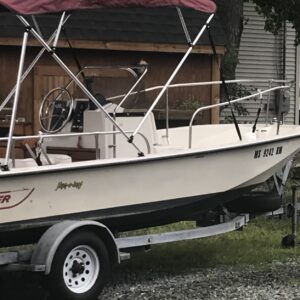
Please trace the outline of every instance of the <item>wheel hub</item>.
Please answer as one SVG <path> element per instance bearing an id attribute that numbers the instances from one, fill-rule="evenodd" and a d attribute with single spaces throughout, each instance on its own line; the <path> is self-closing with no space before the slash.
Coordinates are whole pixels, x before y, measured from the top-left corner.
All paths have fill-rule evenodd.
<path id="1" fill-rule="evenodd" d="M 78 294 L 87 292 L 95 283 L 98 277 L 100 269 L 100 263 L 97 254 L 91 247 L 86 245 L 82 245 L 72 249 L 66 258 L 64 264 L 63 271 L 63 275 L 64 281 L 67 287 L 73 292 Z"/>
<path id="2" fill-rule="evenodd" d="M 72 271 L 73 275 L 73 277 L 76 277 L 79 273 L 79 275 L 83 274 L 85 270 L 84 263 L 82 262 L 79 263 L 77 260 L 74 260 L 73 264 L 70 270 Z"/>

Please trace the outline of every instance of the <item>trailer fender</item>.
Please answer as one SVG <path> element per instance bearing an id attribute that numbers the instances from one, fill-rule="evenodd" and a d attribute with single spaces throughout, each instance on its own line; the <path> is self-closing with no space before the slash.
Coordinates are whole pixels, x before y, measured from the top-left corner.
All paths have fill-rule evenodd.
<path id="1" fill-rule="evenodd" d="M 64 221 L 56 224 L 49 228 L 42 236 L 38 242 L 31 259 L 31 264 L 36 265 L 45 265 L 45 273 L 46 275 L 50 274 L 53 259 L 56 252 L 61 243 L 69 234 L 74 232 L 80 229 L 88 229 L 94 232 L 96 232 L 105 244 L 108 250 L 110 257 L 111 262 L 116 263 L 120 263 L 120 256 L 119 249 L 116 244 L 115 239 L 111 231 L 104 225 L 98 222 L 94 221 L 68 221 Z"/>

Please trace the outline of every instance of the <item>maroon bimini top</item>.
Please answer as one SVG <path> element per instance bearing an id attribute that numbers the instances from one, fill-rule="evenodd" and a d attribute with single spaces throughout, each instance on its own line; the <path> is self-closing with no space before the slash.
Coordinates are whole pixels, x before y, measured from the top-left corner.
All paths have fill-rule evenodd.
<path id="1" fill-rule="evenodd" d="M 216 10 L 216 3 L 212 0 L 138 0 L 0 0 L 0 4 L 12 11 L 18 14 L 27 15 L 31 15 L 47 13 L 52 13 L 73 10 L 89 9 L 105 7 L 110 8 L 142 7 L 157 7 L 172 6 L 185 7 L 208 13 L 214 13 Z"/>

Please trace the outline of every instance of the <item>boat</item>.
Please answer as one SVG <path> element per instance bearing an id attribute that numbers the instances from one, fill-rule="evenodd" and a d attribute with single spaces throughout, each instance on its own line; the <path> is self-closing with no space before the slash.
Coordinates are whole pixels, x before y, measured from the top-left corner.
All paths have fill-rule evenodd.
<path id="1" fill-rule="evenodd" d="M 2 110 L 13 94 L 14 100 L 9 135 L 0 139 L 7 145 L 6 156 L 1 160 L 0 183 L 0 246 L 34 242 L 49 227 L 63 220 L 95 220 L 105 224 L 113 233 L 154 226 L 195 218 L 204 212 L 225 204 L 252 190 L 271 177 L 294 157 L 300 148 L 300 126 L 268 122 L 264 124 L 238 124 L 194 125 L 194 120 L 201 111 L 220 106 L 230 106 L 234 103 L 273 92 L 289 89 L 289 83 L 277 81 L 278 85 L 258 91 L 252 95 L 196 109 L 188 127 L 156 129 L 153 111 L 165 93 L 171 88 L 210 85 L 228 84 L 240 81 L 187 83 L 172 85 L 172 81 L 213 19 L 216 7 L 212 0 L 186 1 L 182 0 L 154 1 L 106 1 L 102 0 L 88 1 L 37 1 L 42 5 L 36 5 L 36 1 L 28 0 L 17 1 L 0 0 L 1 6 L 15 13 L 25 28 L 16 86 L 0 106 Z M 102 101 L 87 88 L 79 78 L 81 71 L 75 75 L 59 57 L 55 50 L 62 26 L 69 18 L 69 11 L 91 8 L 108 7 L 128 7 L 133 6 L 171 6 L 192 8 L 207 13 L 207 21 L 194 40 L 190 43 L 186 53 L 164 86 L 152 88 L 160 91 L 150 108 L 144 113 L 123 110 L 122 105 L 130 95 L 134 94 L 136 86 L 147 72 L 147 68 L 143 66 L 142 73 L 126 95 L 115 95 L 120 100 L 118 104 Z M 43 100 L 40 111 L 41 132 L 31 136 L 13 136 L 21 84 L 33 66 L 23 72 L 28 34 L 32 34 L 42 46 L 42 51 L 47 51 L 83 92 L 87 98 L 73 100 L 67 87 L 58 87 L 48 93 Z M 47 42 L 22 16 L 62 12 L 56 33 Z M 51 147 L 60 148 L 77 145 L 80 139 L 80 147 L 95 148 L 95 159 L 84 161 L 72 161 L 69 156 L 46 152 Z M 35 140 L 37 152 L 31 150 L 31 144 L 26 144 L 32 158 L 15 159 L 12 152 L 15 142 Z M 83 103 L 86 109 L 80 111 L 83 121 L 78 126 L 72 118 Z M 91 102 L 97 109 L 87 109 Z M 184 20 L 179 12 L 180 19 L 184 28 Z"/>

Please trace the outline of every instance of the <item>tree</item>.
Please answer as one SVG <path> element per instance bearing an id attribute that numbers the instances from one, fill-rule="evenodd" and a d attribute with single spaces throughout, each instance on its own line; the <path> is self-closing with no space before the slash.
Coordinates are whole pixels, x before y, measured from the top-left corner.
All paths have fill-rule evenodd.
<path id="1" fill-rule="evenodd" d="M 277 34 L 282 27 L 285 21 L 291 22 L 296 31 L 296 41 L 295 39 L 296 45 L 300 43 L 300 0 L 284 0 L 286 1 L 278 0 L 252 0 L 257 6 L 257 11 L 266 17 L 265 29 L 275 34 Z"/>
<path id="2" fill-rule="evenodd" d="M 243 1 L 239 0 L 216 0 L 218 8 L 218 17 L 226 33 L 227 39 L 229 44 L 234 45 L 234 47 L 238 48 L 240 43 L 241 34 L 243 27 Z"/>
<path id="3" fill-rule="evenodd" d="M 225 78 L 233 78 L 235 73 L 236 66 L 238 62 L 238 51 L 240 43 L 241 36 L 243 28 L 243 1 L 239 0 L 216 0 L 218 8 L 218 17 L 223 28 L 225 32 L 226 38 L 226 46 L 227 50 L 222 62 L 222 67 Z"/>
<path id="4" fill-rule="evenodd" d="M 238 54 L 243 28 L 244 21 L 243 12 L 243 1 L 239 0 L 216 0 L 218 8 L 217 15 L 224 31 L 226 38 L 226 52 L 222 60 L 222 71 L 224 79 L 235 79 L 235 72 L 238 62 Z M 232 84 L 227 86 L 230 95 L 233 96 L 240 97 L 248 94 L 249 93 L 240 86 L 241 85 L 236 84 Z M 240 104 L 236 103 L 233 106 L 236 111 L 238 115 L 243 115 L 247 114 L 247 110 Z M 229 116 L 225 113 L 224 117 L 227 122 L 232 122 L 232 115 Z M 226 101 L 227 100 L 225 91 L 221 88 L 221 93 Z"/>

